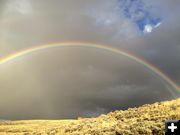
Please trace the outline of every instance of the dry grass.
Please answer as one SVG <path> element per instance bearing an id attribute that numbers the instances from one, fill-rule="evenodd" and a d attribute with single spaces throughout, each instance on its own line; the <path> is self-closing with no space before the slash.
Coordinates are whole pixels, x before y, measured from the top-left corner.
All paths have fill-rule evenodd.
<path id="1" fill-rule="evenodd" d="M 127 110 L 123 111 L 118 111 L 112 112 L 106 115 L 102 115 L 96 118 L 80 118 L 77 120 L 49 120 L 51 121 L 43 120 L 20 121 L 6 122 L 0 122 L 0 135 L 57 135 L 113 135 L 136 135 L 140 134 L 149 135 L 151 134 L 160 135 L 164 134 L 164 121 L 169 120 L 180 119 L 180 99 L 175 100 L 157 103 L 150 105 L 145 105 L 141 107 L 137 108 L 131 108 Z"/>

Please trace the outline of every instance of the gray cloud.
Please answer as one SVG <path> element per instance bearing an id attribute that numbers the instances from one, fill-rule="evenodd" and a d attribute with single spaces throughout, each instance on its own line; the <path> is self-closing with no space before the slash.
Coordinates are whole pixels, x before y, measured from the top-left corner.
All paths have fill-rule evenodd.
<path id="1" fill-rule="evenodd" d="M 67 48 L 51 49 L 33 53 L 26 56 L 20 57 L 8 63 L 0 66 L 0 77 L 1 83 L 0 87 L 2 95 L 0 102 L 1 113 L 4 119 L 20 119 L 43 118 L 55 119 L 60 118 L 73 118 L 79 116 L 92 116 L 96 114 L 108 112 L 117 109 L 122 109 L 156 101 L 168 99 L 172 98 L 172 96 L 169 92 L 170 89 L 163 84 L 161 79 L 147 71 L 147 68 L 121 55 L 94 48 L 84 48 L 86 47 L 78 48 L 71 47 Z"/>
<path id="2" fill-rule="evenodd" d="M 156 101 L 168 99 L 172 98 L 167 88 L 158 77 L 151 74 L 143 66 L 124 57 L 119 55 L 94 49 L 64 49 L 50 49 L 27 55 L 0 66 L 0 92 L 3 96 L 0 99 L 0 108 L 2 111 L 2 119 L 20 119 L 43 118 L 72 118 L 78 116 L 91 116 L 117 109 L 122 109 Z M 166 73 L 179 85 L 180 83 L 180 66 L 179 62 L 180 54 L 179 36 L 180 24 L 180 17 L 178 13 L 180 9 L 178 5 L 180 5 L 179 1 L 163 0 L 147 0 L 144 7 L 155 7 L 147 10 L 162 18 L 162 24 L 157 28 L 148 34 L 142 34 L 135 23 L 131 20 L 124 16 L 117 0 L 57 0 L 46 1 L 42 0 L 5 0 L 0 2 L 0 57 L 2 57 L 19 50 L 35 46 L 54 42 L 75 41 L 89 42 L 99 44 L 103 44 L 126 50 L 152 63 Z"/>

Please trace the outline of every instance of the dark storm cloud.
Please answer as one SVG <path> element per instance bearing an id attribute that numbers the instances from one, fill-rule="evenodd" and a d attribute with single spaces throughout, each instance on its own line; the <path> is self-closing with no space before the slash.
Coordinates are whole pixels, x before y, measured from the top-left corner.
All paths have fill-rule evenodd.
<path id="1" fill-rule="evenodd" d="M 0 67 L 0 92 L 3 96 L 0 101 L 0 109 L 4 108 L 3 116 L 8 119 L 55 118 L 69 118 L 81 115 L 90 116 L 110 111 L 116 109 L 123 109 L 128 107 L 150 102 L 171 98 L 164 85 L 161 84 L 159 80 L 151 75 L 139 65 L 125 58 L 124 59 L 106 54 L 86 50 L 78 53 L 71 50 L 63 52 L 59 50 L 53 53 L 47 49 L 45 54 L 41 52 L 24 57 L 18 61 L 14 61 L 6 64 Z M 55 42 L 74 41 L 81 41 L 99 44 L 104 44 L 129 51 L 146 60 L 158 67 L 166 73 L 180 85 L 180 47 L 179 43 L 180 27 L 180 15 L 174 13 L 179 13 L 180 0 L 146 0 L 144 7 L 154 7 L 146 10 L 151 13 L 161 18 L 161 25 L 153 30 L 151 33 L 143 33 L 138 28 L 137 24 L 123 14 L 122 10 L 119 6 L 119 1 L 115 0 L 53 0 L 49 1 L 39 0 L 5 0 L 0 2 L 0 57 L 21 49 L 28 48 L 38 45 Z"/>
<path id="2" fill-rule="evenodd" d="M 158 0 L 160 1 L 150 1 L 154 4 L 158 5 L 160 9 L 161 12 L 159 13 L 162 17 L 163 18 L 161 26 L 154 30 L 154 32 L 143 39 L 144 43 L 144 49 L 139 49 L 138 53 L 140 54 L 148 60 L 152 62 L 166 73 L 173 79 L 174 79 L 177 84 L 180 84 L 180 80 L 179 75 L 180 77 L 180 70 L 179 72 L 180 66 L 180 62 L 179 64 L 180 58 L 180 30 L 180 15 L 178 14 L 180 5 L 180 1 L 177 0 L 173 1 L 165 0 L 167 1 Z"/>
<path id="3" fill-rule="evenodd" d="M 172 98 L 168 87 L 162 83 L 162 80 L 150 73 L 145 67 L 126 57 L 118 54 L 94 48 L 64 48 L 46 50 L 38 52 L 34 52 L 34 54 L 18 58 L 11 62 L 0 66 L 0 88 L 3 96 L 0 99 L 1 117 L 4 119 L 49 119 L 70 118 L 74 118 L 78 116 L 96 116 L 102 113 L 106 113 L 113 110 L 120 109 L 127 109 L 127 107 L 131 107 L 153 102 Z"/>

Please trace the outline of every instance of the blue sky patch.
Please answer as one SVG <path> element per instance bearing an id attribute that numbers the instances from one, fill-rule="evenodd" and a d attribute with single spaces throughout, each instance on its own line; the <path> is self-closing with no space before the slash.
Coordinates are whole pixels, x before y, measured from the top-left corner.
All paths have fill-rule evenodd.
<path id="1" fill-rule="evenodd" d="M 136 24 L 140 31 L 144 32 L 148 31 L 146 32 L 151 32 L 152 29 L 156 27 L 161 23 L 162 19 L 158 16 L 155 15 L 150 12 L 150 8 L 152 11 L 152 7 L 150 5 L 148 8 L 147 4 L 146 6 L 142 0 L 118 0 L 123 13 L 126 17 L 130 19 Z"/>

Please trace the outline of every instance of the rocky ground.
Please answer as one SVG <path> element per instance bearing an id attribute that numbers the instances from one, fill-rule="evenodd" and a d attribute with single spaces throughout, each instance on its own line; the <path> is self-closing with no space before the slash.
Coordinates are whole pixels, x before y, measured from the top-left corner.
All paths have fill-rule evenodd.
<path id="1" fill-rule="evenodd" d="M 0 122 L 0 135 L 57 135 L 113 135 L 152 135 L 150 134 L 156 135 L 160 135 L 164 134 L 164 120 L 171 120 L 180 119 L 180 98 L 175 100 L 157 103 L 150 105 L 145 105 L 138 108 L 131 108 L 127 110 L 123 111 L 119 111 L 111 112 L 106 115 L 102 115 L 96 118 L 80 118 L 77 120 L 52 120 L 48 121 L 46 120 L 38 120 L 24 121 Z"/>

